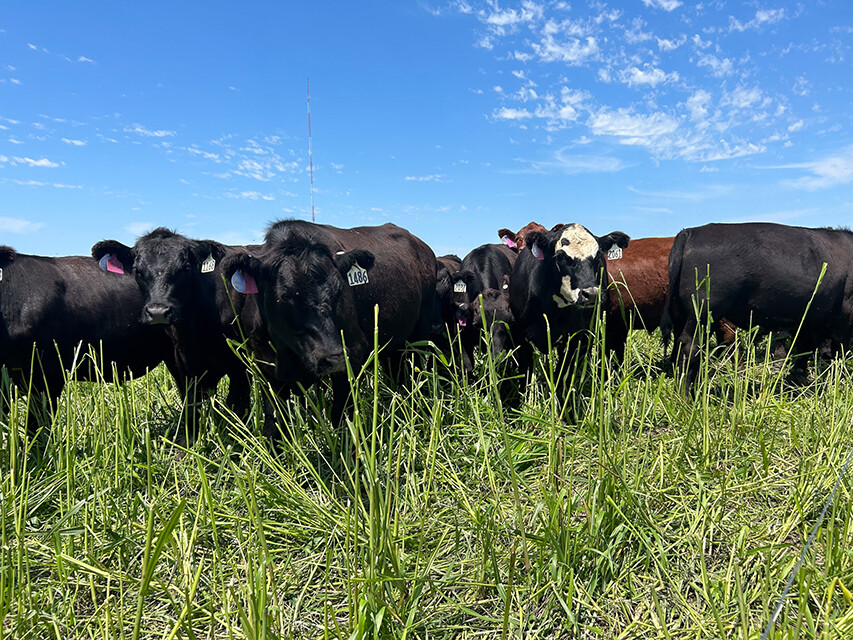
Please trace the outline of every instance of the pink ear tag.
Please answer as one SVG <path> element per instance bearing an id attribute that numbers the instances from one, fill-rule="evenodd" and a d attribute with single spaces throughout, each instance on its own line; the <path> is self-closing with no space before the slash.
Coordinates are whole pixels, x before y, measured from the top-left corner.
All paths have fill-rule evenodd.
<path id="1" fill-rule="evenodd" d="M 258 293 L 258 290 L 256 282 L 251 274 L 245 273 L 241 270 L 236 270 L 231 278 L 231 282 L 234 289 L 239 292 L 245 294 L 254 294 Z"/>
<path id="2" fill-rule="evenodd" d="M 106 272 L 121 274 L 125 273 L 123 265 L 117 257 L 111 254 L 105 254 L 99 261 L 99 265 L 102 270 Z"/>
<path id="3" fill-rule="evenodd" d="M 517 248 L 517 243 L 506 235 L 505 235 L 501 237 L 502 242 L 506 245 L 511 248 Z"/>
<path id="4" fill-rule="evenodd" d="M 544 255 L 537 243 L 533 243 L 531 247 L 531 251 L 536 259 L 537 260 L 544 260 Z"/>

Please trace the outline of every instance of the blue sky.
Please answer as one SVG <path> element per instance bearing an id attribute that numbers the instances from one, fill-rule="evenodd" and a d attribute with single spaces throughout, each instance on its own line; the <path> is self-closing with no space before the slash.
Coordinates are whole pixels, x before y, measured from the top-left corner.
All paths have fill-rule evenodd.
<path id="1" fill-rule="evenodd" d="M 55 255 L 86 253 L 95 241 L 109 237 L 128 242 L 156 225 L 233 244 L 259 241 L 269 222 L 286 217 L 311 218 L 305 78 L 310 76 L 316 221 L 344 227 L 393 221 L 425 239 L 437 253 L 464 253 L 481 243 L 497 241 L 497 227 L 519 228 L 528 222 L 580 222 L 599 235 L 618 229 L 634 237 L 675 234 L 680 228 L 715 221 L 768 220 L 807 226 L 853 225 L 853 14 L 848 1 L 766 2 L 627 0 L 622 2 L 445 0 L 166 3 L 156 0 L 146 3 L 5 1 L 0 16 L 0 242 L 25 252 Z"/>

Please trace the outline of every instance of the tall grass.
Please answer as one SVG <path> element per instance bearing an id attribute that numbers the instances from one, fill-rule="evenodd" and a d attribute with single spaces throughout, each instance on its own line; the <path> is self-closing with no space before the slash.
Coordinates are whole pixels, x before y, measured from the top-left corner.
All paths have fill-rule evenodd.
<path id="1" fill-rule="evenodd" d="M 707 375 L 699 376 L 694 402 L 685 402 L 675 381 L 660 370 L 663 355 L 656 339 L 634 331 L 622 367 L 612 364 L 598 342 L 579 367 L 568 367 L 575 391 L 564 392 L 557 378 L 562 362 L 543 357 L 520 406 L 504 407 L 496 391 L 503 369 L 485 355 L 471 378 L 422 352 L 409 358 L 410 382 L 390 384 L 375 360 L 349 375 L 355 410 L 342 429 L 331 427 L 325 414 L 325 386 L 276 404 L 275 412 L 285 437 L 274 445 L 261 435 L 267 382 L 257 377 L 253 414 L 242 423 L 215 399 L 193 448 L 178 447 L 171 435 L 181 422 L 177 392 L 163 368 L 126 384 L 70 383 L 42 440 L 27 439 L 20 399 L 0 420 L 0 638 L 674 638 L 758 638 L 853 445 L 853 361 L 817 362 L 811 383 L 799 388 L 780 387 L 766 346 L 747 335 L 736 350 L 708 360 Z M 843 481 L 771 634 L 772 638 L 853 638 L 853 525 L 849 478 Z"/>

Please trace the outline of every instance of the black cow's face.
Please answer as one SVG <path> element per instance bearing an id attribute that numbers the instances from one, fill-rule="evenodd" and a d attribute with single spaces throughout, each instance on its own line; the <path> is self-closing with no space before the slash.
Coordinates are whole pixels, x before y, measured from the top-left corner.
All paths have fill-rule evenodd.
<path id="1" fill-rule="evenodd" d="M 317 377 L 345 371 L 346 361 L 341 333 L 347 341 L 347 350 L 352 356 L 354 350 L 363 351 L 364 344 L 354 344 L 347 338 L 354 336 L 353 329 L 359 331 L 356 309 L 347 274 L 356 263 L 365 270 L 373 266 L 373 256 L 370 252 L 359 250 L 333 255 L 322 245 L 306 246 L 302 252 L 281 254 L 272 249 L 259 259 L 237 254 L 223 262 L 226 277 L 230 278 L 237 271 L 244 280 L 247 274 L 255 280 L 259 297 L 259 308 L 271 340 L 277 350 L 276 375 L 285 379 L 290 373 L 289 355 L 295 355 L 304 369 L 312 376 Z"/>
<path id="2" fill-rule="evenodd" d="M 545 234 L 532 233 L 527 236 L 527 243 L 535 258 L 552 261 L 556 272 L 558 285 L 552 295 L 553 300 L 559 308 L 573 307 L 586 308 L 594 306 L 598 299 L 601 288 L 601 277 L 606 271 L 606 253 L 615 244 L 622 248 L 627 247 L 629 239 L 627 235 L 617 231 L 600 238 L 595 236 L 580 224 L 567 224 Z"/>
<path id="3" fill-rule="evenodd" d="M 145 299 L 141 321 L 151 324 L 178 324 L 186 314 L 185 305 L 194 304 L 193 289 L 195 285 L 194 279 L 215 267 L 215 258 L 211 261 L 214 255 L 220 253 L 213 242 L 192 240 L 164 229 L 158 229 L 138 239 L 133 247 L 129 248 L 114 241 L 104 241 L 93 246 L 93 257 L 102 262 L 102 267 L 114 271 L 121 269 L 132 272 Z M 109 254 L 109 262 L 103 260 Z"/>

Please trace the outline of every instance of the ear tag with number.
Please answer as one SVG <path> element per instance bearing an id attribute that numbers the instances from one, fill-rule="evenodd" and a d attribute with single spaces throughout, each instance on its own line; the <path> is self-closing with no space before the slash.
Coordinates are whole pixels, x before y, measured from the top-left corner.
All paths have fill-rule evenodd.
<path id="1" fill-rule="evenodd" d="M 102 271 L 120 274 L 124 274 L 124 268 L 118 257 L 107 253 L 99 261 L 99 265 Z"/>
<path id="2" fill-rule="evenodd" d="M 244 273 L 241 269 L 234 272 L 231 278 L 231 283 L 234 289 L 239 292 L 245 294 L 254 294 L 258 293 L 257 285 L 253 277 L 249 273 Z"/>
<path id="3" fill-rule="evenodd" d="M 0 282 L 2 282 L 3 276 L 3 271 L 1 267 L 0 269 Z"/>
<path id="4" fill-rule="evenodd" d="M 622 248 L 617 245 L 613 245 L 608 252 L 606 256 L 608 260 L 617 260 L 622 258 L 623 254 Z"/>
<path id="5" fill-rule="evenodd" d="M 454 292 L 463 293 L 467 292 L 467 286 L 465 282 L 463 281 L 457 281 L 454 285 Z"/>
<path id="6" fill-rule="evenodd" d="M 349 286 L 357 286 L 369 283 L 369 280 L 367 270 L 355 263 L 349 271 L 347 275 Z"/>
<path id="7" fill-rule="evenodd" d="M 517 243 L 506 235 L 505 235 L 501 237 L 502 242 L 506 245 L 511 248 L 517 248 Z"/>
<path id="8" fill-rule="evenodd" d="M 203 273 L 210 273 L 215 270 L 216 262 L 211 253 L 202 263 L 200 271 Z"/>
<path id="9" fill-rule="evenodd" d="M 537 243 L 533 243 L 531 247 L 531 251 L 534 256 L 536 260 L 544 260 L 544 255 L 542 251 L 539 247 Z"/>

